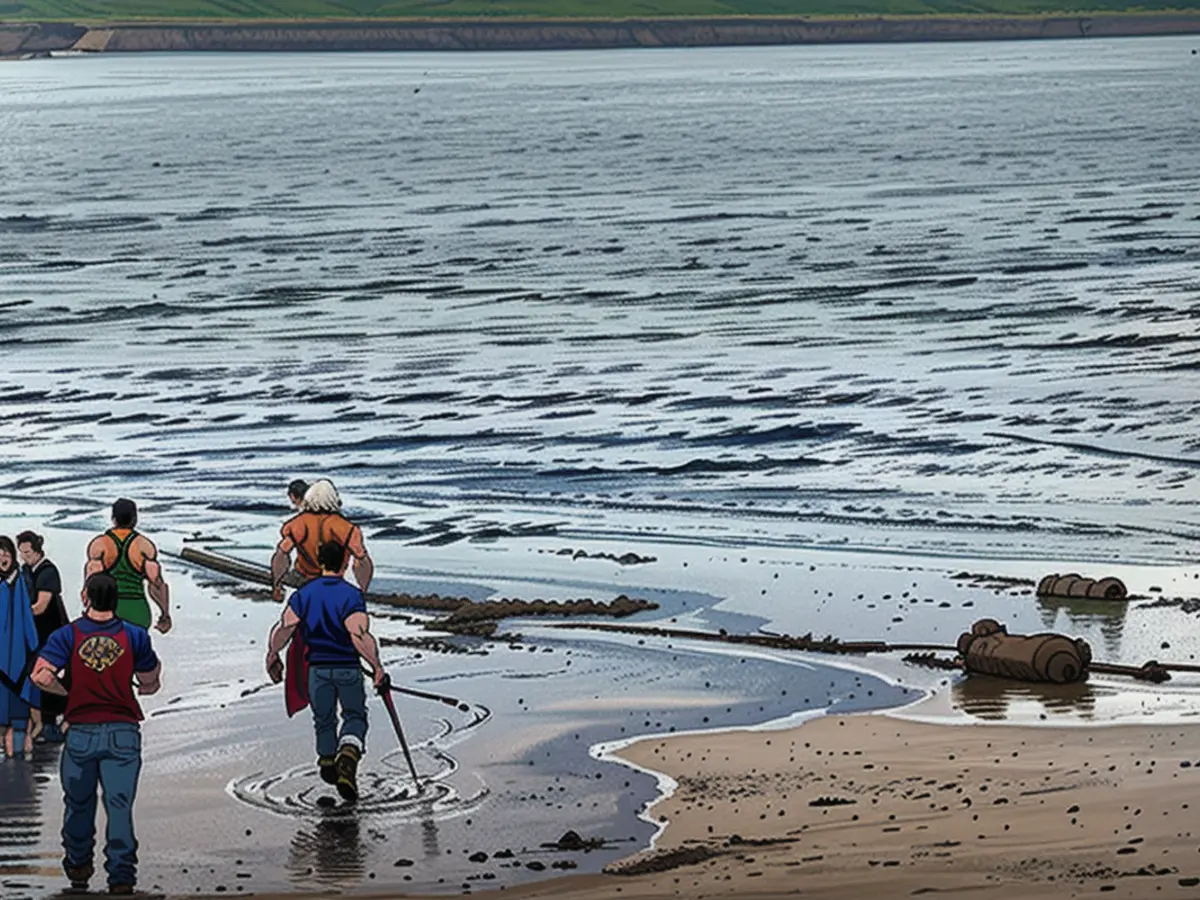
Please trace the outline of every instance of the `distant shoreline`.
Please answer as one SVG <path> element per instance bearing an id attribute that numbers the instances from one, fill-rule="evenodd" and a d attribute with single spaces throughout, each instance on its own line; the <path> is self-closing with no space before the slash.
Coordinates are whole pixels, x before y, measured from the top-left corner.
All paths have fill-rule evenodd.
<path id="1" fill-rule="evenodd" d="M 813 44 L 1019 40 L 1200 34 L 1200 13 L 1101 13 L 1091 14 L 1029 16 L 763 17 L 527 20 L 523 19 L 329 20 L 257 20 L 204 22 L 175 20 L 78 24 L 58 22 L 0 23 L 0 58 L 36 58 L 64 52 L 182 52 L 457 51 L 601 49 Z"/>

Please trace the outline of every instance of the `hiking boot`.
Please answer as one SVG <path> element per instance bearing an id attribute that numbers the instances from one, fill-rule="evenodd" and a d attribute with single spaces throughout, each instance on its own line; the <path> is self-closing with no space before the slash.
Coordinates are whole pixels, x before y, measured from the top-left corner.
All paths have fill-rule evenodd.
<path id="1" fill-rule="evenodd" d="M 89 882 L 94 873 L 94 868 L 92 863 L 88 863 L 80 866 L 72 866 L 64 858 L 63 865 L 64 871 L 70 883 L 72 889 L 82 891 L 87 890 Z"/>
<path id="2" fill-rule="evenodd" d="M 110 895 L 129 896 L 133 895 L 135 892 L 135 886 L 132 884 L 115 884 L 113 885 L 109 885 L 108 892 Z"/>
<path id="3" fill-rule="evenodd" d="M 336 764 L 336 758 L 332 756 L 323 756 L 318 758 L 318 767 L 320 776 L 323 781 L 328 784 L 333 785 L 337 784 L 338 778 Z"/>
<path id="4" fill-rule="evenodd" d="M 338 792 L 345 801 L 349 803 L 357 802 L 358 794 L 356 777 L 358 763 L 361 757 L 361 752 L 356 746 L 345 744 L 340 747 L 335 759 L 336 779 L 336 785 Z"/>

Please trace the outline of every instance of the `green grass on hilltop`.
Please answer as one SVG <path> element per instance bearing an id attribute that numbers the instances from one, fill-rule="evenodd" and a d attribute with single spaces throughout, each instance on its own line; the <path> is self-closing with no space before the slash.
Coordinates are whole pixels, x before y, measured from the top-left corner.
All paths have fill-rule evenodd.
<path id="1" fill-rule="evenodd" d="M 116 20 L 211 19 L 307 19 L 484 17 L 575 18 L 644 18 L 653 17 L 765 15 L 892 15 L 959 14 L 974 15 L 1055 13 L 1080 11 L 1129 11 L 1200 10 L 1200 0 L 0 0 L 0 20 L 67 20 L 92 23 Z"/>

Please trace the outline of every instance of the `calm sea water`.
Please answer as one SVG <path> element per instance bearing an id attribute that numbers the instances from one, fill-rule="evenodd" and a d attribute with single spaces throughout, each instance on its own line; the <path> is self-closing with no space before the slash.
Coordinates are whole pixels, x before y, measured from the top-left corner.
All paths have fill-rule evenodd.
<path id="1" fill-rule="evenodd" d="M 220 532 L 262 562 L 291 476 L 332 475 L 363 522 L 382 571 L 406 588 L 603 597 L 628 588 L 696 627 L 828 629 L 850 637 L 951 641 L 975 614 L 999 615 L 1015 627 L 1082 629 L 1108 658 L 1140 663 L 1181 620 L 1174 611 L 1138 612 L 1047 604 L 839 554 L 792 553 L 812 546 L 1021 560 L 1195 561 L 1200 282 L 1200 64 L 1189 38 L 1121 41 L 474 55 L 178 55 L 57 60 L 0 67 L 0 497 L 7 512 L 35 509 L 53 526 L 99 528 L 114 493 L 138 498 L 157 537 Z M 403 647 L 388 655 L 398 678 L 467 697 L 491 716 L 485 741 L 424 707 L 405 706 L 423 770 L 446 781 L 461 807 L 430 811 L 411 884 L 392 860 L 416 855 L 412 825 L 383 829 L 407 772 L 393 752 L 369 765 L 381 810 L 367 829 L 309 818 L 316 774 L 304 756 L 309 724 L 279 717 L 279 698 L 254 681 L 274 608 L 213 594 L 173 567 L 182 624 L 162 641 L 177 679 L 151 714 L 147 780 L 178 791 L 146 791 L 138 812 L 155 837 L 145 883 L 182 893 L 222 885 L 458 888 L 481 876 L 465 853 L 500 848 L 530 821 L 528 854 L 569 826 L 622 839 L 584 870 L 643 843 L 653 827 L 633 820 L 650 782 L 584 759 L 587 744 L 640 732 L 744 724 L 827 704 L 841 710 L 903 702 L 909 694 L 851 674 L 654 646 L 534 633 L 532 644 L 422 660 Z M 52 759 L 3 776 L 13 822 L 8 887 L 39 893 L 59 883 Z M 675 542 L 682 557 L 614 574 L 557 559 L 562 545 L 639 549 Z M 53 551 L 74 572 L 84 536 L 56 530 Z M 1105 711 L 1108 696 L 1090 686 L 1057 706 Z M 1033 700 L 974 697 L 987 713 Z M 414 627 L 380 618 L 381 634 L 410 634 Z M 537 877 L 518 865 L 494 883 Z M 1172 632 L 1181 660 L 1196 648 Z"/>
<path id="2" fill-rule="evenodd" d="M 1200 63 L 1187 38 L 1077 42 L 471 55 L 165 55 L 42 61 L 0 69 L 0 331 L 3 335 L 1 492 L 92 509 L 118 491 L 153 501 L 183 524 L 279 500 L 279 483 L 297 473 L 328 472 L 384 535 L 407 541 L 495 538 L 529 529 L 608 535 L 649 528 L 670 539 L 767 541 L 991 554 L 1170 560 L 1195 558 L 1200 282 Z"/>

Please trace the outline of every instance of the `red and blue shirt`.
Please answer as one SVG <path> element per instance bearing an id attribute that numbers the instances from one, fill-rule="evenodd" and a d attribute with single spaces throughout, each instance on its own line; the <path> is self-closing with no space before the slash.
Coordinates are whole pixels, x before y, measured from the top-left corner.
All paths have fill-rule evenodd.
<path id="1" fill-rule="evenodd" d="M 105 622 L 98 622 L 85 616 L 55 631 L 38 655 L 59 670 L 65 670 L 68 693 L 65 720 L 71 724 L 138 723 L 144 718 L 134 692 L 133 677 L 135 673 L 149 673 L 160 664 L 145 628 L 114 618 Z"/>

